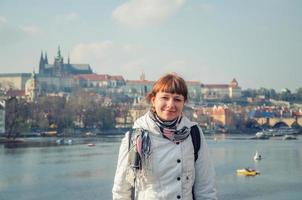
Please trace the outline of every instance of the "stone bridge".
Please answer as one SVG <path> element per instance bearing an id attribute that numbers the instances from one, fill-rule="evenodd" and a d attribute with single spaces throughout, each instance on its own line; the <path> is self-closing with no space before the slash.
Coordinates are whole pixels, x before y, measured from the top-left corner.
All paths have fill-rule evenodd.
<path id="1" fill-rule="evenodd" d="M 276 127 L 280 126 L 285 125 L 289 127 L 293 127 L 298 126 L 302 127 L 302 117 L 294 117 L 290 118 L 254 118 L 255 121 L 260 125 L 269 125 L 271 127 Z"/>

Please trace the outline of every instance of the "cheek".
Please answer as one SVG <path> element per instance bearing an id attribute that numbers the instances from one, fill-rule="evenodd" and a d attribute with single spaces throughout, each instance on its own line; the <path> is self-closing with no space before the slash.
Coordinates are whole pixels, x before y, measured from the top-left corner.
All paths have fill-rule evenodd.
<path id="1" fill-rule="evenodd" d="M 180 104 L 178 104 L 177 107 L 179 110 L 182 110 L 184 106 L 184 104 L 182 103 Z"/>

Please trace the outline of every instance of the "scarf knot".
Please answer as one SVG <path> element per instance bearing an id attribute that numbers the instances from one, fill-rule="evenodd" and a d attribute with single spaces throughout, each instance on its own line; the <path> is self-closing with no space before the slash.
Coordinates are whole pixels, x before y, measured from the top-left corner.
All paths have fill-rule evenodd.
<path id="1" fill-rule="evenodd" d="M 159 128 L 161 132 L 163 137 L 175 143 L 177 142 L 181 142 L 187 138 L 190 134 L 190 128 L 186 127 L 186 126 L 182 128 L 179 130 L 177 130 L 177 127 L 182 119 L 182 116 L 180 116 L 174 120 L 170 121 L 163 121 L 154 113 L 150 112 L 150 117 L 155 123 Z"/>

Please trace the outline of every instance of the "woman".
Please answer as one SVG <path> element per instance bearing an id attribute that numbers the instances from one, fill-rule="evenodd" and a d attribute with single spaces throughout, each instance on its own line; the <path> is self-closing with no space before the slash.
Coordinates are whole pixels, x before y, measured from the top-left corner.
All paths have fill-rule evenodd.
<path id="1" fill-rule="evenodd" d="M 146 96 L 151 105 L 150 111 L 135 121 L 133 128 L 140 131 L 131 134 L 128 132 L 123 139 L 120 148 L 113 189 L 113 199 L 116 200 L 122 199 L 127 200 L 133 199 L 146 200 L 171 200 L 175 199 L 196 200 L 208 200 L 217 199 L 215 185 L 215 173 L 209 155 L 207 146 L 202 131 L 199 127 L 201 141 L 197 161 L 194 160 L 194 150 L 190 133 L 190 128 L 196 124 L 183 115 L 183 110 L 187 97 L 188 90 L 185 82 L 182 78 L 175 74 L 167 74 L 159 79 L 154 85 L 151 92 Z M 137 152 L 139 159 L 135 157 L 132 163 L 133 152 Z"/>

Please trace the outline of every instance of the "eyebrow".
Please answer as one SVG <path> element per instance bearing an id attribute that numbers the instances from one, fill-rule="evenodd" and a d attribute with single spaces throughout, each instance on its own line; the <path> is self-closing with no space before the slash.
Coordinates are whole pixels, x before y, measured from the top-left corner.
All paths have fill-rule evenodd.
<path id="1" fill-rule="evenodd" d="M 162 95 L 165 96 L 165 95 L 170 96 L 170 94 L 173 94 L 174 95 L 173 98 L 184 98 L 184 96 L 180 94 L 174 93 L 162 92 Z"/>

